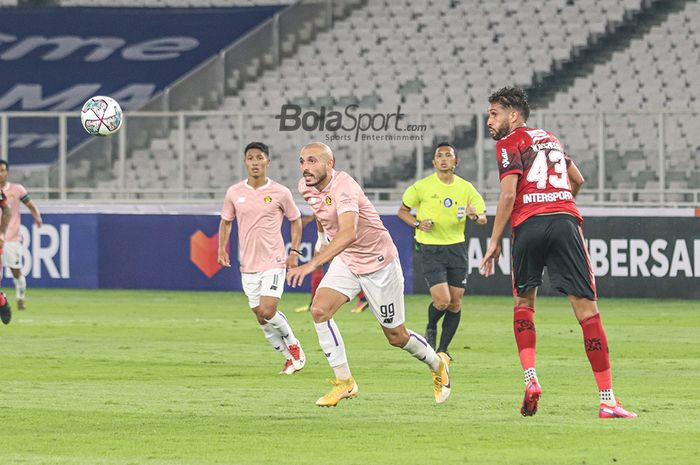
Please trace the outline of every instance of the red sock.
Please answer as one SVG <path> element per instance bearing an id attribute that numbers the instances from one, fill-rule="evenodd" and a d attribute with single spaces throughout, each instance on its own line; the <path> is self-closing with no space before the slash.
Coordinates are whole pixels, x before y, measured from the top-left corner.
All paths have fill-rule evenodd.
<path id="1" fill-rule="evenodd" d="M 535 368 L 536 354 L 536 334 L 534 322 L 534 309 L 529 307 L 514 307 L 514 332 L 516 341 L 523 370 Z"/>
<path id="2" fill-rule="evenodd" d="M 361 291 L 357 296 L 360 301 L 364 303 L 367 301 L 367 300 L 363 291 Z"/>
<path id="3" fill-rule="evenodd" d="M 312 272 L 311 285 L 311 299 L 313 299 L 316 293 L 318 287 L 321 281 L 325 274 L 323 267 L 321 266 Z"/>
<path id="4" fill-rule="evenodd" d="M 0 293 L 0 307 L 5 305 L 7 302 L 6 298 L 5 298 L 4 294 Z"/>
<path id="5" fill-rule="evenodd" d="M 594 373 L 599 390 L 606 390 L 612 388 L 612 379 L 610 367 L 608 344 L 605 332 L 600 319 L 600 314 L 595 315 L 580 322 L 583 332 L 586 353 Z"/>

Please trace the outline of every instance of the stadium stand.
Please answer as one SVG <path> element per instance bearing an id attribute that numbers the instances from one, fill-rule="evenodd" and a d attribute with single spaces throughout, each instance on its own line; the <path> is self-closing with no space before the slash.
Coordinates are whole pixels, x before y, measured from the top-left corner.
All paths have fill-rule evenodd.
<path id="1" fill-rule="evenodd" d="M 294 55 L 284 59 L 280 67 L 263 71 L 258 79 L 243 86 L 236 95 L 225 98 L 221 110 L 278 113 L 281 105 L 288 102 L 312 108 L 358 104 L 362 107 L 392 111 L 400 104 L 402 112 L 415 115 L 422 112 L 427 128 L 422 149 L 429 151 L 436 141 L 472 132 L 476 123 L 473 117 L 461 113 L 482 111 L 486 95 L 493 89 L 511 82 L 510 76 L 516 76 L 516 83 L 527 87 L 533 85 L 537 74 L 551 72 L 559 62 L 569 59 L 576 51 L 641 7 L 641 0 L 578 2 L 571 4 L 565 0 L 547 0 L 532 11 L 538 25 L 546 26 L 556 14 L 569 20 L 565 28 L 549 28 L 542 48 L 542 29 L 518 20 L 516 14 L 521 2 L 507 1 L 486 3 L 473 0 L 463 2 L 425 1 L 404 2 L 372 1 L 298 49 Z M 188 127 L 187 146 L 207 170 L 211 160 L 220 160 L 226 148 L 242 134 L 247 139 L 269 140 L 274 154 L 288 158 L 306 141 L 321 134 L 285 134 L 278 131 L 278 123 L 269 116 L 249 116 L 244 132 L 233 121 L 220 121 L 218 117 L 199 120 Z M 353 143 L 338 145 L 339 165 L 351 170 L 363 168 L 358 175 L 371 187 L 395 187 L 397 181 L 413 179 L 417 148 L 415 143 L 396 142 L 382 148 L 383 154 L 370 154 L 360 163 Z M 168 167 L 177 163 L 176 134 L 164 139 L 153 139 L 148 149 L 152 159 L 158 156 Z M 472 180 L 477 175 L 471 141 L 465 140 L 461 173 Z M 296 165 L 279 159 L 272 164 L 284 166 L 277 174 L 282 182 L 293 182 L 298 176 Z M 213 176 L 193 174 L 190 187 L 216 187 Z M 241 157 L 234 151 L 224 158 L 233 166 Z M 494 44 L 505 49 L 506 63 L 504 68 L 502 54 L 494 51 Z M 491 23 L 481 20 L 488 15 Z M 396 171 L 397 166 L 409 168 Z"/>
<path id="2" fill-rule="evenodd" d="M 609 60 L 596 65 L 590 74 L 576 78 L 570 89 L 557 94 L 547 110 L 600 111 L 612 113 L 606 120 L 605 144 L 608 182 L 620 188 L 658 190 L 661 181 L 659 175 L 659 138 L 663 136 L 664 149 L 667 154 L 665 169 L 665 187 L 671 189 L 700 188 L 697 174 L 700 167 L 700 133 L 691 129 L 700 123 L 699 115 L 691 110 L 700 98 L 700 83 L 694 78 L 700 70 L 700 63 L 694 50 L 700 40 L 696 26 L 700 13 L 700 4 L 694 1 L 686 3 L 683 9 L 671 13 L 663 23 L 652 26 L 646 34 L 631 39 L 628 47 L 613 52 Z M 580 154 L 592 154 L 597 136 L 597 129 L 580 117 L 562 117 L 552 122 L 572 147 L 580 148 Z M 620 112 L 637 112 L 641 110 L 674 112 L 663 116 L 663 123 L 658 113 L 643 113 L 621 118 Z M 681 194 L 669 194 L 671 199 L 684 200 Z"/>
<path id="3" fill-rule="evenodd" d="M 391 141 L 381 144 L 350 141 L 333 141 L 339 167 L 353 172 L 369 188 L 401 190 L 413 180 L 420 158 L 428 169 L 434 143 L 443 139 L 454 142 L 462 159 L 458 174 L 489 187 L 498 185 L 493 154 L 494 143 L 487 136 L 478 147 L 478 133 L 487 94 L 497 88 L 514 82 L 528 89 L 536 111 L 531 120 L 557 133 L 577 161 L 588 181 L 587 188 L 658 189 L 662 180 L 667 189 L 700 189 L 699 165 L 683 170 L 685 162 L 698 163 L 697 114 L 659 116 L 659 112 L 687 108 L 700 94 L 700 86 L 690 78 L 699 66 L 692 50 L 700 41 L 700 36 L 693 26 L 700 17 L 698 1 L 610 0 L 543 0 L 529 4 L 526 21 L 519 1 L 373 0 L 352 2 L 333 22 L 333 27 L 315 34 L 309 33 L 292 47 L 283 41 L 279 67 L 264 55 L 252 61 L 245 71 L 226 75 L 227 94 L 217 109 L 230 115 L 187 117 L 184 139 L 185 160 L 179 159 L 181 139 L 178 129 L 158 133 L 129 150 L 125 185 L 128 189 L 181 188 L 180 164 L 187 166 L 184 187 L 193 190 L 221 189 L 242 172 L 239 150 L 246 140 L 265 140 L 272 148 L 274 178 L 292 186 L 299 177 L 295 157 L 299 147 L 313 138 L 324 139 L 326 131 L 279 131 L 280 121 L 273 118 L 287 102 L 316 112 L 322 107 L 340 109 L 355 103 L 364 111 L 393 112 L 400 105 L 407 122 L 426 125 L 422 142 Z M 101 189 L 116 187 L 119 167 L 115 161 L 110 175 L 85 168 Z M 667 155 L 663 174 L 659 174 L 659 126 L 664 126 L 663 147 Z M 633 199 L 624 193 L 608 195 L 607 201 L 643 200 L 645 194 Z M 668 200 L 687 201 L 689 196 L 669 194 Z M 484 166 L 478 167 L 478 150 L 484 150 Z M 646 114 L 621 117 L 618 112 L 641 112 Z M 63 0 L 62 6 L 81 4 L 79 0 Z M 153 2 L 175 7 L 176 0 Z M 598 112 L 606 112 L 602 128 Z M 240 5 L 247 2 L 208 2 Z M 590 195 L 583 201 L 602 200 Z M 598 167 L 602 154 L 606 165 Z"/>
<path id="4" fill-rule="evenodd" d="M 133 7 L 156 8 L 180 8 L 195 7 L 199 8 L 214 7 L 225 7 L 277 5 L 293 4 L 295 0 L 60 0 L 60 5 L 67 7 L 75 6 L 86 7 Z"/>

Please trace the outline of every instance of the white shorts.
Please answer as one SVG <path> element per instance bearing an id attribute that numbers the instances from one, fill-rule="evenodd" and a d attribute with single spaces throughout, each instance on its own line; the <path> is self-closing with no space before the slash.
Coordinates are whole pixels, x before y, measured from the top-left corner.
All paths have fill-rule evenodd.
<path id="1" fill-rule="evenodd" d="M 383 327 L 393 328 L 405 323 L 404 284 L 404 277 L 398 256 L 384 268 L 372 273 L 360 275 L 355 275 L 337 255 L 332 261 L 327 272 L 320 283 L 319 288 L 325 287 L 340 292 L 352 300 L 360 291 L 364 291 L 371 310 L 375 317 Z"/>
<path id="2" fill-rule="evenodd" d="M 20 241 L 13 241 L 11 242 L 6 242 L 3 247 L 2 264 L 7 267 L 15 269 L 22 269 L 22 245 Z"/>
<path id="3" fill-rule="evenodd" d="M 269 296 L 277 298 L 281 298 L 284 288 L 286 273 L 286 269 L 270 269 L 265 271 L 252 273 L 241 273 L 242 286 L 245 293 L 248 298 L 250 307 L 255 308 L 259 306 L 261 296 Z"/>

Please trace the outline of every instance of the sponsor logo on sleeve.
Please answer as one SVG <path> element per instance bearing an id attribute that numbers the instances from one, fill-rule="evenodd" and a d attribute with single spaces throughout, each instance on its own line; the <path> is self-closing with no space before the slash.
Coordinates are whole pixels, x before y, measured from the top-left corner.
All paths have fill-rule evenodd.
<path id="1" fill-rule="evenodd" d="M 507 168 L 510 164 L 508 153 L 506 149 L 502 147 L 501 152 L 501 164 L 503 168 Z"/>

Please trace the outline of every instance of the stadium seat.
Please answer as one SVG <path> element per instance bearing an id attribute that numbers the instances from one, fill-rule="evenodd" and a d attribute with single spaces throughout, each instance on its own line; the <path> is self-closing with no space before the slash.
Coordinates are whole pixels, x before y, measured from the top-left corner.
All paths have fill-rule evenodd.
<path id="1" fill-rule="evenodd" d="M 632 40 L 629 47 L 614 53 L 609 61 L 597 65 L 591 74 L 576 79 L 576 83 L 565 93 L 559 94 L 547 109 L 553 111 L 564 108 L 581 111 L 591 110 L 617 112 L 644 111 L 656 112 L 679 108 L 687 108 L 689 97 L 700 94 L 700 83 L 694 78 L 686 80 L 683 76 L 696 76 L 699 70 L 687 56 L 694 56 L 689 38 L 700 39 L 700 34 L 694 26 L 700 18 L 700 9 L 696 2 L 688 2 L 682 10 L 671 14 L 661 23 L 653 27 L 641 37 Z M 606 146 L 618 148 L 623 147 L 637 147 L 645 152 L 647 166 L 658 166 L 658 115 L 648 115 L 630 116 L 631 131 L 612 123 L 607 124 L 608 138 Z M 665 129 L 664 140 L 667 153 L 686 154 L 694 144 L 693 138 L 697 131 L 686 129 L 686 125 L 696 128 L 700 125 L 700 115 L 669 115 L 665 119 Z M 610 5 L 606 10 L 620 16 L 616 8 L 623 7 L 632 10 L 639 7 L 640 0 L 628 0 L 616 6 Z M 592 106 L 579 98 L 586 95 L 592 96 L 598 104 Z M 639 161 L 627 165 L 628 169 L 643 169 Z M 691 180 L 686 187 L 697 189 L 700 185 Z M 598 136 L 591 134 L 592 141 Z"/>
<path id="2" fill-rule="evenodd" d="M 540 76 L 554 72 L 586 45 L 648 4 L 642 0 L 540 0 L 531 7 L 527 24 L 516 14 L 522 7 L 522 1 L 438 0 L 370 0 L 308 41 L 286 49 L 295 53 L 285 56 L 277 68 L 267 68 L 264 56 L 252 61 L 246 73 L 254 79 L 239 88 L 241 72 L 231 72 L 225 79 L 236 93 L 225 97 L 219 111 L 276 114 L 286 102 L 317 110 L 321 106 L 340 108 L 358 103 L 363 110 L 394 111 L 399 104 L 407 122 L 427 122 L 421 145 L 424 157 L 430 158 L 435 141 L 450 140 L 457 144 L 459 154 L 469 154 L 473 159 L 460 165 L 458 173 L 470 178 L 476 175 L 474 118 L 466 114 L 483 113 L 486 96 L 496 87 L 512 83 L 534 88 Z M 597 182 L 598 125 L 596 112 L 658 111 L 667 108 L 686 108 L 688 99 L 700 100 L 700 64 L 680 57 L 694 56 L 700 37 L 693 28 L 700 16 L 697 2 L 690 2 L 682 9 L 594 67 L 590 73 L 577 77 L 543 109 L 545 113 L 572 111 L 577 114 L 546 117 L 546 126 L 556 133 L 580 165 L 590 183 Z M 197 174 L 199 170 L 208 171 L 216 157 L 224 157 L 232 170 L 243 140 L 265 140 L 276 155 L 294 153 L 314 136 L 324 139 L 325 132 L 278 132 L 279 122 L 268 117 L 245 116 L 242 122 L 235 117 L 208 117 L 189 123 L 186 131 L 187 151 L 194 150 L 200 163 L 188 167 L 188 177 L 199 186 L 223 187 L 232 180 L 222 174 Z M 658 116 L 644 115 L 624 120 L 611 114 L 605 121 L 606 187 L 631 181 L 614 170 L 640 174 L 648 171 L 657 183 L 658 149 Z M 390 185 L 399 186 L 413 178 L 411 169 L 386 173 L 387 162 L 406 166 L 414 160 L 417 144 L 379 145 L 382 156 L 366 156 L 360 163 L 356 144 L 334 144 L 337 159 L 371 182 L 380 171 L 390 177 Z M 699 115 L 678 124 L 670 114 L 665 125 L 664 142 L 675 161 L 700 145 Z M 132 160 L 178 159 L 179 136 L 176 130 L 150 141 L 147 149 L 135 149 L 128 155 Z M 110 0 L 110 6 L 176 6 L 178 0 Z M 202 6 L 286 4 L 292 1 L 240 0 L 205 0 Z M 272 160 L 281 179 L 298 180 L 297 163 L 286 163 L 286 157 Z M 488 185 L 499 182 L 490 169 L 485 170 Z M 486 158 L 491 164 L 492 140 L 485 141 Z M 86 0 L 63 0 L 63 6 L 88 4 Z M 642 157 L 630 159 L 616 154 L 637 151 Z M 699 188 L 695 176 L 685 180 L 689 188 Z M 540 31 L 556 20 L 561 26 Z M 172 175 L 163 182 L 171 184 Z M 677 160 L 669 168 L 678 168 Z"/>

